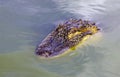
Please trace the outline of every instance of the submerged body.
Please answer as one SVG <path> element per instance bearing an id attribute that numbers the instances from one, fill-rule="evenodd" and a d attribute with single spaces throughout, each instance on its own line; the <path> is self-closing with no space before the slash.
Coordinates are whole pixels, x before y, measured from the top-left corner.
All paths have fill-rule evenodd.
<path id="1" fill-rule="evenodd" d="M 95 24 L 96 23 L 92 23 L 89 21 L 84 21 L 80 19 L 79 20 L 77 19 L 71 19 L 62 24 L 59 24 L 57 28 L 50 33 L 41 43 L 41 44 L 37 46 L 36 51 L 35 53 L 40 56 L 43 57 L 47 58 L 48 57 L 54 57 L 59 55 L 63 53 L 69 49 L 77 45 L 88 35 L 92 35 L 96 33 L 100 30 Z"/>

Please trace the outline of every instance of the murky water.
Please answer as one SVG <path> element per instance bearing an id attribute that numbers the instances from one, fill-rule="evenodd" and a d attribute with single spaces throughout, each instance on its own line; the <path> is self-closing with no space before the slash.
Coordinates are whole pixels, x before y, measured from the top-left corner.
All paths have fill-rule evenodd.
<path id="1" fill-rule="evenodd" d="M 0 0 L 0 77 L 120 77 L 120 43 L 120 34 L 119 36 L 120 28 L 120 21 L 119 23 L 120 17 L 120 1 L 118 0 L 64 0 Z M 51 59 L 45 60 L 46 59 L 41 59 L 34 54 L 34 52 L 36 45 L 40 43 L 48 33 L 52 31 L 56 26 L 56 24 L 61 22 L 70 18 L 70 17 L 86 19 L 97 22 L 97 25 L 102 28 L 102 31 L 94 36 L 88 40 L 82 45 L 72 52 L 68 54 L 58 58 Z"/>

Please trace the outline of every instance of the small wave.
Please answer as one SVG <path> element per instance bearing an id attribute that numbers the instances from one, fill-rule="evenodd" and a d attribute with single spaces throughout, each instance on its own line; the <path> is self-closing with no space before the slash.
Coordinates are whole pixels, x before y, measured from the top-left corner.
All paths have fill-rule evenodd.
<path id="1" fill-rule="evenodd" d="M 92 17 L 97 15 L 98 14 L 103 14 L 106 9 L 105 10 L 104 6 L 106 0 L 98 0 L 100 1 L 96 0 L 88 0 L 90 1 L 82 0 L 75 0 L 77 1 L 73 0 L 68 0 L 70 1 L 66 0 L 58 0 L 60 1 L 56 0 L 52 0 L 58 5 L 58 9 L 60 9 L 61 11 L 61 9 L 66 12 L 72 13 L 78 16 L 83 16 L 84 19 L 91 19 Z"/>

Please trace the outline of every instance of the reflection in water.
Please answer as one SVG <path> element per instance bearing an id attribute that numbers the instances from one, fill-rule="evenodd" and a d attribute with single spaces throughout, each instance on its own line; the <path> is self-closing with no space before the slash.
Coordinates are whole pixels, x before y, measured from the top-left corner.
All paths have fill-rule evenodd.
<path id="1" fill-rule="evenodd" d="M 120 26 L 119 27 L 120 21 L 119 23 L 120 18 L 119 13 L 120 15 L 120 1 L 118 0 L 68 0 L 34 0 L 0 0 L 0 77 L 54 77 L 106 77 L 120 77 L 120 59 L 119 61 L 120 55 L 119 57 L 120 51 L 119 53 L 120 47 L 120 38 L 119 34 Z M 102 35 L 101 39 L 99 40 L 93 41 L 89 40 L 83 45 L 77 48 L 75 51 L 61 57 L 53 59 L 40 59 L 34 54 L 35 46 L 41 42 L 47 34 L 53 30 L 56 26 L 55 24 L 70 18 L 71 17 L 73 17 L 85 19 L 89 19 L 96 22 L 102 29 L 101 33 Z M 93 36 L 92 39 L 96 39 Z"/>

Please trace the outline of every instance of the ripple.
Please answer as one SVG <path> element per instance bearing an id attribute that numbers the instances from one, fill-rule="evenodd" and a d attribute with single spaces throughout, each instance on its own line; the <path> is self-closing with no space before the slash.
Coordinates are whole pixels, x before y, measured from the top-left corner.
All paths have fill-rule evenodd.
<path id="1" fill-rule="evenodd" d="M 75 14 L 75 15 L 79 15 L 84 16 L 82 17 L 86 19 L 90 19 L 95 15 L 100 14 L 104 14 L 104 12 L 106 9 L 104 6 L 106 0 L 98 0 L 100 1 L 96 0 L 91 0 L 87 1 L 83 0 L 75 0 L 77 1 L 72 0 L 66 1 L 68 0 L 61 0 L 59 1 L 53 0 L 57 5 L 58 3 L 58 9 L 62 9 L 64 11 Z"/>

